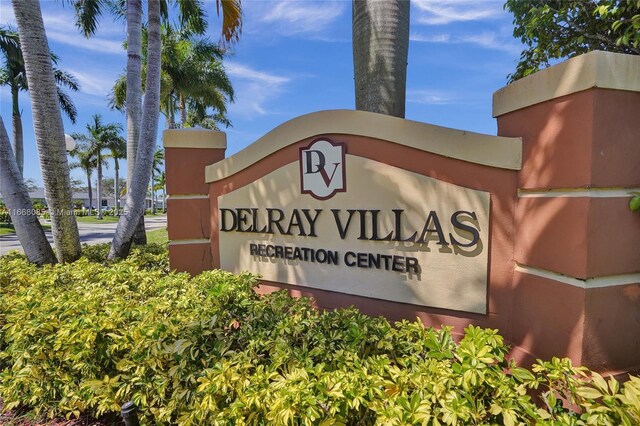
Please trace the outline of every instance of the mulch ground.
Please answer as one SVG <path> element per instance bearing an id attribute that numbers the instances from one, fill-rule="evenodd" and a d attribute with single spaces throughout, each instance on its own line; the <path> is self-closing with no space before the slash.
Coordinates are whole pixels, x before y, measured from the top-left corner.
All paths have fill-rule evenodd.
<path id="1" fill-rule="evenodd" d="M 35 419 L 33 414 L 22 412 L 18 410 L 10 410 L 5 412 L 2 400 L 0 400 L 0 425 L 5 426 L 121 426 L 125 424 L 121 421 L 113 421 L 105 420 L 101 421 L 85 416 L 78 419 L 67 420 L 63 418 L 49 419 Z"/>

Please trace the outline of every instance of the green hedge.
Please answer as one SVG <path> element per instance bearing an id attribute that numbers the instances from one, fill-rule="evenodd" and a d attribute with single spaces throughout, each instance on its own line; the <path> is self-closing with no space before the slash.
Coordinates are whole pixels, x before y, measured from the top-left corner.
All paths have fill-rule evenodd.
<path id="1" fill-rule="evenodd" d="M 10 220 L 10 216 L 8 210 L 5 208 L 0 207 L 0 222 L 4 223 L 8 223 Z"/>
<path id="2" fill-rule="evenodd" d="M 117 413 L 122 403 L 132 399 L 141 409 L 144 424 L 223 425 L 278 425 L 532 424 L 638 424 L 640 420 L 640 379 L 632 378 L 623 385 L 596 375 L 586 378 L 588 371 L 559 358 L 537 364 L 530 370 L 518 368 L 505 360 L 508 349 L 498 331 L 469 327 L 460 343 L 453 341 L 450 328 L 433 329 L 416 322 L 388 323 L 385 319 L 368 317 L 353 309 L 322 312 L 313 309 L 306 299 L 294 299 L 281 292 L 261 297 L 254 294 L 255 278 L 247 273 L 237 276 L 216 270 L 192 278 L 181 273 L 166 273 L 166 254 L 159 248 L 138 249 L 130 259 L 105 265 L 85 258 L 73 264 L 37 267 L 14 255 L 0 259 L 0 395 L 7 409 L 26 407 L 43 416 Z M 102 259 L 105 247 L 84 250 L 92 259 Z M 533 387 L 543 393 L 537 406 L 529 395 Z"/>

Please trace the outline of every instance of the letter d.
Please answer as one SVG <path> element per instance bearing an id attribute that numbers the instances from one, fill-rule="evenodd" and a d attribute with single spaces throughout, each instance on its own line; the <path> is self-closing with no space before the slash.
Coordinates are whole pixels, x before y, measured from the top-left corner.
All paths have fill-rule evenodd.
<path id="1" fill-rule="evenodd" d="M 307 150 L 309 151 L 304 151 L 306 163 L 306 169 L 305 174 L 312 174 L 317 173 L 324 169 L 326 161 L 324 155 L 321 151 L 313 150 Z M 317 163 L 314 164 L 314 159 L 313 154 L 317 154 Z M 314 171 L 313 169 L 315 165 L 317 167 Z"/>
<path id="2" fill-rule="evenodd" d="M 220 231 L 227 232 L 235 230 L 237 226 L 237 217 L 235 213 L 232 209 L 220 208 Z M 227 228 L 226 213 L 231 213 L 231 225 Z"/>

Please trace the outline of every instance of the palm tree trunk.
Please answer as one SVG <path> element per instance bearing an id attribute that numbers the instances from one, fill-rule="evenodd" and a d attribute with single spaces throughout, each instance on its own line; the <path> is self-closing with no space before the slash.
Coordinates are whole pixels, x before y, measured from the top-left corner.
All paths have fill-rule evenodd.
<path id="1" fill-rule="evenodd" d="M 140 134 L 142 107 L 142 64 L 141 60 L 142 54 L 142 0 L 126 0 L 127 38 L 126 112 L 127 116 L 127 198 L 130 191 L 135 166 Z M 132 241 L 137 244 L 146 244 L 146 234 L 144 226 L 144 216 L 141 217 Z"/>
<path id="2" fill-rule="evenodd" d="M 119 214 L 119 164 L 118 159 L 114 156 L 115 178 L 114 185 L 114 189 L 115 213 L 117 217 Z"/>
<path id="3" fill-rule="evenodd" d="M 163 213 L 166 213 L 166 182 L 163 186 Z"/>
<path id="4" fill-rule="evenodd" d="M 93 195 L 92 190 L 91 178 L 91 174 L 89 170 L 87 170 L 87 180 L 88 186 L 89 206 L 89 216 L 93 215 L 92 214 L 93 199 L 92 198 Z"/>
<path id="5" fill-rule="evenodd" d="M 159 0 L 149 0 L 148 5 L 148 33 L 146 86 L 143 109 L 143 119 L 135 167 L 130 182 L 130 190 L 128 191 L 123 215 L 120 217 L 109 255 L 109 259 L 125 257 L 129 252 L 134 231 L 144 213 L 145 207 L 146 190 L 150 179 L 153 162 L 158 123 L 160 90 L 161 45 L 160 24 L 160 7 Z"/>
<path id="6" fill-rule="evenodd" d="M 167 104 L 167 120 L 169 129 L 174 129 L 176 128 L 175 121 L 174 106 L 174 102 L 173 93 L 170 93 L 168 97 Z"/>
<path id="7" fill-rule="evenodd" d="M 11 86 L 13 115 L 12 116 L 13 142 L 13 152 L 21 175 L 23 175 L 24 161 L 23 132 L 20 109 L 19 108 L 19 89 L 16 83 Z"/>
<path id="8" fill-rule="evenodd" d="M 356 109 L 390 115 L 405 118 L 406 77 L 409 39 L 410 2 L 406 0 L 352 0 L 353 14 L 352 30 L 353 34 L 353 51 Z"/>
<path id="9" fill-rule="evenodd" d="M 142 101 L 142 66 L 141 59 L 142 45 L 141 36 L 142 4 L 141 0 L 127 0 L 126 12 L 127 26 L 127 63 L 126 86 L 126 108 L 127 130 L 127 192 L 129 192 L 130 184 L 134 169 L 140 132 Z"/>
<path id="10" fill-rule="evenodd" d="M 0 116 L 0 191 L 7 207 L 18 238 L 30 262 L 38 264 L 55 263 L 56 259 L 52 249 L 38 220 L 26 187 L 12 151 L 4 123 Z"/>
<path id="11" fill-rule="evenodd" d="M 77 224 L 73 212 L 72 195 L 62 119 L 52 67 L 51 58 L 39 3 L 37 0 L 13 0 L 14 13 L 17 21 L 20 41 L 22 48 L 30 94 L 36 142 L 38 150 L 45 192 L 45 198 L 51 213 L 52 231 L 58 260 L 62 262 L 75 261 L 80 255 L 81 249 Z"/>
<path id="12" fill-rule="evenodd" d="M 131 243 L 138 245 L 147 245 L 147 240 L 146 233 L 144 221 L 144 215 L 146 208 L 146 200 L 145 198 L 143 209 L 142 215 L 141 215 L 131 240 Z M 126 206 L 126 199 L 125 204 Z"/>
<path id="13" fill-rule="evenodd" d="M 103 219 L 101 210 L 102 204 L 102 159 L 100 153 L 98 153 L 97 158 L 97 215 L 97 219 Z"/>
<path id="14" fill-rule="evenodd" d="M 156 214 L 155 201 L 155 190 L 154 183 L 155 177 L 154 168 L 152 165 L 151 174 L 151 200 L 152 204 L 151 209 L 152 216 Z"/>
<path id="15" fill-rule="evenodd" d="M 187 116 L 187 112 L 186 107 L 185 98 L 183 94 L 180 94 L 180 98 L 179 108 L 181 120 L 181 127 L 184 128 L 186 127 Z"/>

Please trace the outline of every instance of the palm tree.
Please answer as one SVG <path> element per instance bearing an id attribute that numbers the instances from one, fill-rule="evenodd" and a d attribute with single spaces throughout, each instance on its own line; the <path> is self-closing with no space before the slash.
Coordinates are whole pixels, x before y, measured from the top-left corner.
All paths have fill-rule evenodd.
<path id="1" fill-rule="evenodd" d="M 103 124 L 100 114 L 94 114 L 92 122 L 86 125 L 87 135 L 77 133 L 73 135 L 74 139 L 85 142 L 89 144 L 88 150 L 93 156 L 95 160 L 97 175 L 97 196 L 98 200 L 97 204 L 98 208 L 97 215 L 97 219 L 102 219 L 102 175 L 103 166 L 106 166 L 106 157 L 103 153 L 104 150 L 116 147 L 124 141 L 119 133 L 122 131 L 122 126 L 117 123 L 111 123 Z"/>
<path id="2" fill-rule="evenodd" d="M 119 185 L 119 160 L 126 158 L 126 140 L 118 135 L 117 137 L 113 138 L 107 143 L 107 147 L 110 151 L 110 157 L 114 159 L 114 168 L 115 172 L 114 185 L 114 193 L 115 203 L 114 203 L 116 214 L 119 215 L 120 190 Z"/>
<path id="3" fill-rule="evenodd" d="M 0 48 L 4 57 L 4 62 L 0 72 L 0 84 L 9 86 L 12 97 L 12 117 L 13 139 L 13 149 L 20 172 L 22 173 L 24 164 L 23 133 L 21 115 L 19 104 L 19 91 L 27 91 L 28 87 L 22 51 L 20 46 L 18 33 L 3 25 L 0 29 Z M 73 91 L 78 91 L 79 85 L 73 76 L 53 66 L 54 75 L 57 85 L 57 91 L 59 103 L 62 110 L 74 124 L 77 116 L 77 111 L 68 94 L 63 91 L 62 86 L 66 86 Z M 57 64 L 58 58 L 52 54 L 52 63 Z"/>
<path id="4" fill-rule="evenodd" d="M 35 213 L 33 205 L 11 149 L 7 132 L 3 121 L 0 116 L 0 191 L 7 207 L 18 238 L 30 262 L 38 264 L 55 263 L 56 259 L 36 214 L 10 214 L 14 212 L 28 212 Z"/>
<path id="5" fill-rule="evenodd" d="M 153 163 L 151 171 L 151 184 L 152 206 L 152 214 L 156 215 L 156 189 L 155 191 L 156 176 L 164 172 L 162 167 L 164 160 L 164 151 L 162 148 L 158 148 L 155 152 L 153 158 Z"/>
<path id="6" fill-rule="evenodd" d="M 13 0 L 12 2 L 17 23 L 20 43 L 22 50 L 31 101 L 36 142 L 38 149 L 47 205 L 51 212 L 52 231 L 57 257 L 60 262 L 68 262 L 76 260 L 81 255 L 81 249 L 77 224 L 73 212 L 72 196 L 63 125 L 57 95 L 57 91 L 48 44 L 38 0 Z"/>
<path id="7" fill-rule="evenodd" d="M 154 185 L 154 190 L 156 191 L 161 190 L 162 192 L 162 207 L 163 212 L 166 212 L 166 176 L 165 171 L 161 171 L 155 178 Z"/>
<path id="8" fill-rule="evenodd" d="M 71 157 L 77 159 L 77 162 L 71 163 L 69 168 L 73 169 L 78 168 L 83 170 L 87 178 L 87 183 L 89 202 L 89 215 L 92 215 L 93 197 L 92 184 L 91 179 L 93 170 L 96 169 L 97 164 L 93 149 L 88 143 L 78 143 L 74 149 L 69 153 Z M 82 135 L 74 134 L 71 136 L 75 139 L 80 137 Z"/>
<path id="9" fill-rule="evenodd" d="M 161 59 L 160 10 L 160 2 L 150 1 L 148 5 L 148 44 L 147 48 L 148 62 L 146 77 L 146 89 L 143 106 L 143 118 L 133 174 L 128 181 L 128 187 L 124 210 L 120 218 L 108 257 L 109 259 L 126 257 L 129 253 L 133 235 L 144 214 L 146 192 L 151 175 L 155 143 L 157 135 L 157 126 L 159 111 Z"/>
<path id="10" fill-rule="evenodd" d="M 406 0 L 352 0 L 353 13 L 352 30 L 356 109 L 380 113 L 404 118 L 405 112 L 406 77 L 409 37 L 409 24 L 410 2 Z"/>
<path id="11" fill-rule="evenodd" d="M 179 110 L 182 128 L 186 126 L 188 113 L 187 98 L 193 108 L 206 109 L 211 106 L 217 111 L 220 118 L 225 119 L 227 101 L 233 102 L 234 93 L 229 79 L 222 64 L 223 52 L 214 44 L 205 39 L 200 39 L 183 32 L 173 31 L 170 26 L 165 26 L 163 45 L 163 71 L 165 86 L 161 93 L 165 94 L 165 114 L 169 119 L 170 124 L 174 122 L 173 116 L 175 111 Z"/>
<path id="12" fill-rule="evenodd" d="M 217 45 L 184 31 L 177 31 L 165 24 L 162 33 L 162 63 L 161 88 L 161 112 L 165 115 L 168 128 L 176 128 L 175 113 L 179 111 L 181 127 L 191 127 L 197 125 L 218 130 L 218 124 L 229 126 L 230 122 L 226 116 L 228 102 L 233 102 L 234 92 L 230 81 L 222 64 L 223 52 Z M 111 100 L 112 107 L 121 110 L 125 107 L 126 76 L 122 75 L 114 84 Z M 143 50 L 143 75 L 146 71 L 146 56 Z M 211 108 L 215 111 L 212 115 L 207 111 Z M 143 41 L 146 36 L 143 31 Z"/>
<path id="13" fill-rule="evenodd" d="M 160 51 L 160 14 L 162 9 L 159 1 L 148 1 L 148 61 L 146 81 L 146 92 L 141 114 L 136 114 L 142 93 L 141 86 L 142 77 L 141 68 L 142 47 L 141 43 L 142 11 L 142 0 L 126 0 L 127 42 L 127 145 L 128 174 L 127 179 L 127 197 L 125 214 L 121 216 L 108 258 L 123 257 L 128 254 L 135 228 L 143 221 L 144 201 L 147 185 L 149 181 L 152 164 L 153 148 L 157 131 L 157 117 L 159 105 L 161 56 Z M 238 39 L 241 28 L 241 17 L 240 0 L 218 0 L 216 4 L 218 13 L 223 12 L 222 34 L 227 43 L 232 43 Z M 200 1 L 186 0 L 176 0 L 179 6 L 181 23 L 186 24 L 196 33 L 202 33 L 206 26 Z M 101 12 L 102 3 L 78 1 L 80 8 L 78 15 L 78 23 L 87 35 L 92 34 L 97 27 L 97 20 Z M 150 110 L 158 97 L 156 112 Z"/>

